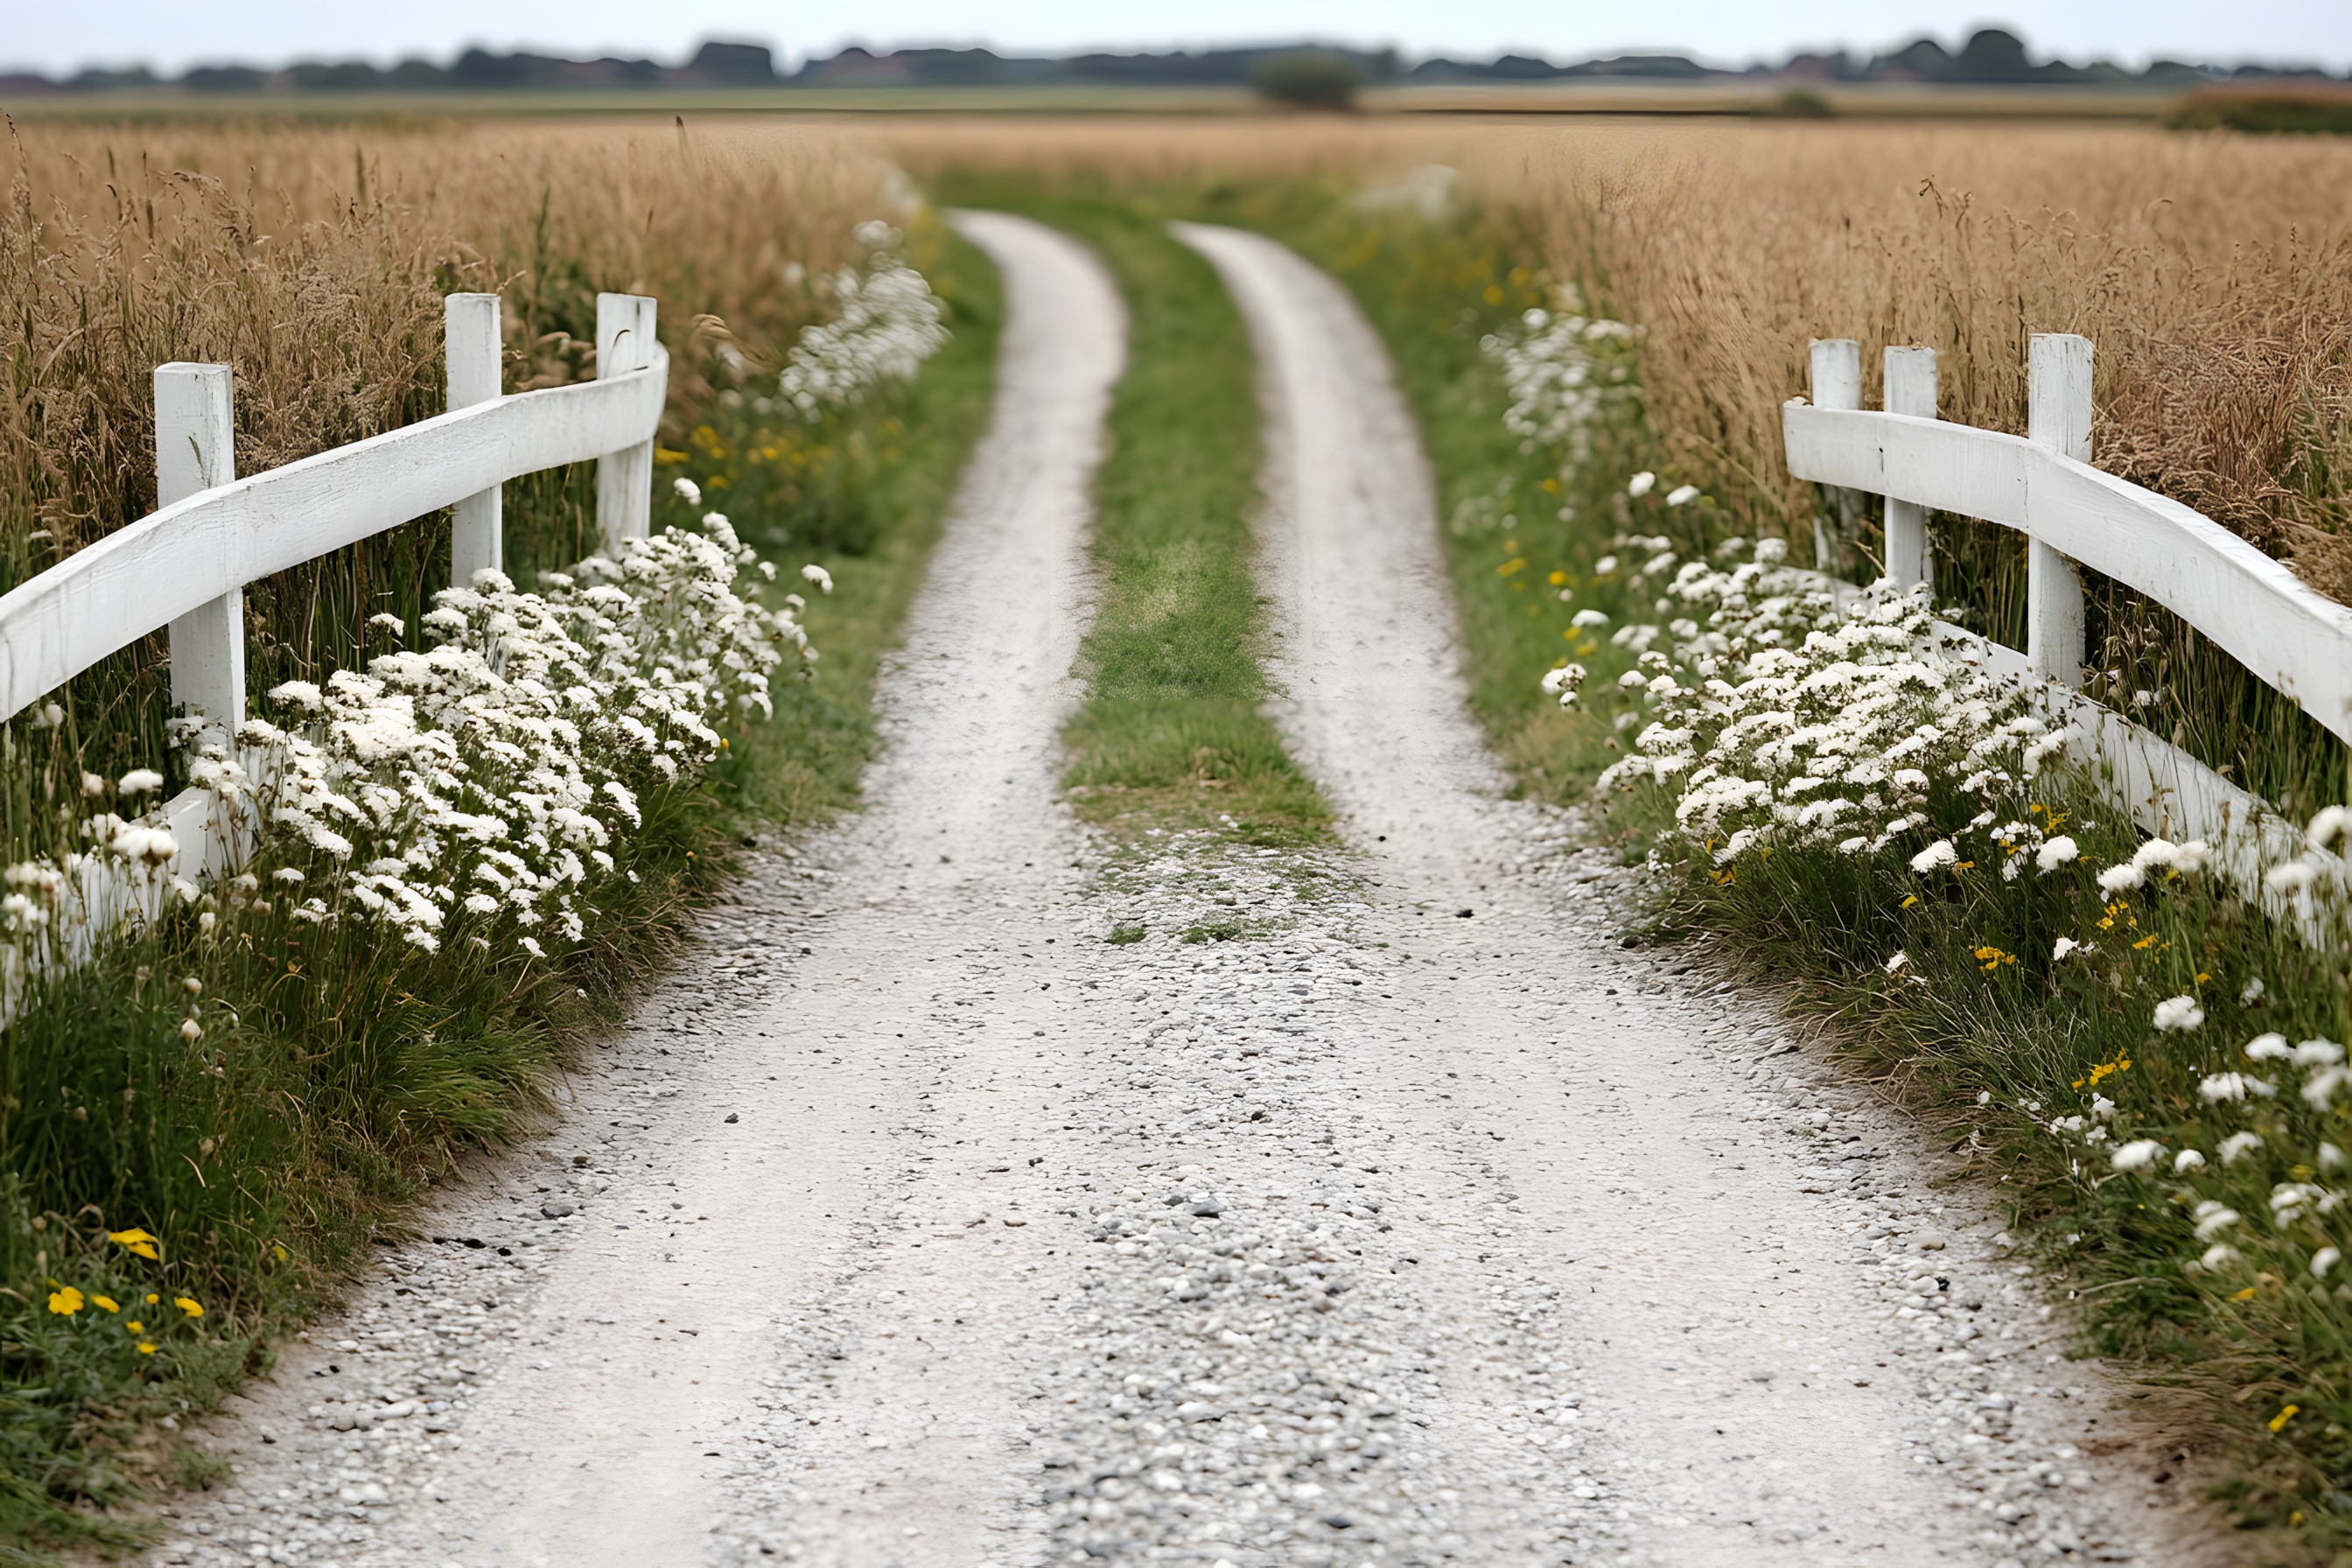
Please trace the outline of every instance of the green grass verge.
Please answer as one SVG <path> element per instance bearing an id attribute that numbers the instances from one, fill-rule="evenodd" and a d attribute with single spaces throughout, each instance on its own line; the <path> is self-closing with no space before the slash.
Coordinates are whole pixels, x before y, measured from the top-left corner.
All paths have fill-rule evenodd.
<path id="1" fill-rule="evenodd" d="M 776 721 L 739 730 L 729 759 L 704 785 L 643 793 L 644 827 L 612 847 L 623 872 L 602 886 L 589 939 L 551 964 L 449 944 L 427 956 L 370 922 L 305 925 L 273 883 L 212 930 L 191 907 L 34 990 L 0 1035 L 0 1563 L 46 1563 L 71 1546 L 129 1547 L 141 1535 L 133 1503 L 156 1484 L 201 1479 L 201 1460 L 155 1423 L 209 1406 L 269 1362 L 271 1340 L 331 1299 L 374 1244 L 399 1235 L 404 1210 L 467 1151 L 509 1138 L 544 1110 L 542 1087 L 581 1047 L 625 1012 L 645 975 L 675 952 L 681 915 L 721 886 L 733 844 L 761 825 L 803 825 L 851 804 L 876 739 L 870 702 L 877 662 L 897 637 L 962 465 L 989 415 L 1001 306 L 994 271 L 975 250 L 939 235 L 921 261 L 950 304 L 953 340 L 897 405 L 863 412 L 841 438 L 867 442 L 855 550 L 803 551 L 789 508 L 735 508 L 742 533 L 784 568 L 781 594 L 810 558 L 832 570 L 836 592 L 813 600 L 805 623 L 823 656 L 809 680 L 779 682 Z M 560 484 L 510 497 L 551 514 L 517 517 L 515 532 L 561 531 L 580 498 Z M 657 524 L 692 516 L 664 482 Z M 704 466 L 709 504 L 726 506 L 723 468 Z M 51 1294 L 79 1291 L 79 1311 L 51 1311 Z M 134 1226 L 159 1238 L 152 1246 L 109 1239 Z M 204 1315 L 145 1302 L 197 1301 Z M 200 1007 L 201 1038 L 180 1032 Z"/>
<path id="2" fill-rule="evenodd" d="M 898 403 L 872 422 L 872 459 L 858 504 L 866 524 L 854 531 L 859 549 L 805 548 L 792 536 L 790 512 L 751 518 L 745 536 L 791 580 L 803 562 L 822 565 L 833 575 L 834 593 L 823 595 L 793 580 L 777 586 L 803 591 L 809 602 L 802 619 L 821 656 L 809 679 L 779 691 L 775 720 L 746 736 L 743 759 L 721 776 L 731 805 L 754 820 L 783 825 L 800 824 L 855 804 L 861 773 L 879 743 L 872 695 L 882 658 L 897 647 L 907 610 L 920 585 L 965 463 L 991 416 L 1003 307 L 997 273 L 979 251 L 948 231 L 933 237 L 938 250 L 916 256 L 949 308 L 951 337 Z M 706 501 L 724 506 L 725 490 L 707 491 Z"/>
<path id="3" fill-rule="evenodd" d="M 1109 454 L 1097 478 L 1093 555 L 1100 574 L 1101 605 L 1080 654 L 1089 695 L 1066 735 L 1074 757 L 1065 780 L 1071 797 L 1088 819 L 1126 827 L 1208 827 L 1265 844 L 1318 839 L 1328 833 L 1329 811 L 1260 709 L 1273 693 L 1258 661 L 1267 636 L 1253 530 L 1261 451 L 1254 356 L 1241 315 L 1208 262 L 1168 236 L 1162 216 L 1141 204 L 1078 190 L 971 180 L 949 187 L 957 202 L 1020 211 L 1081 237 L 1106 260 L 1130 312 L 1129 358 L 1108 418 Z"/>

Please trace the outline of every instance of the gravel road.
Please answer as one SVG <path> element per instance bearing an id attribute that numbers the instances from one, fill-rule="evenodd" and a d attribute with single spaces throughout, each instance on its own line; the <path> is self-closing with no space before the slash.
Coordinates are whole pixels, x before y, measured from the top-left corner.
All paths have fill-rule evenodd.
<path id="1" fill-rule="evenodd" d="M 1056 741 L 1087 609 L 1086 497 L 1123 331 L 1113 289 L 1084 251 L 1025 221 L 973 214 L 959 220 L 1005 269 L 1010 313 L 999 409 L 882 694 L 890 742 L 860 816 L 754 864 L 693 955 L 573 1078 L 564 1120 L 536 1144 L 475 1170 L 281 1366 L 205 1431 L 236 1479 L 174 1508 L 159 1563 L 640 1565 L 797 1561 L 848 1568 L 1009 1568 L 1122 1559 L 1246 1568 L 1449 1563 L 2222 1563 L 2151 1403 L 2079 1362 L 1997 1222 L 1912 1126 L 1829 1066 L 1760 998 L 1714 976 L 1706 953 L 1621 950 L 1631 875 L 1579 848 L 1571 819 L 1511 801 L 1464 711 L 1428 479 L 1377 342 L 1339 289 L 1278 246 L 1229 230 L 1185 228 L 1240 299 L 1261 352 L 1271 454 L 1265 534 L 1288 735 L 1344 813 L 1344 847 L 1281 852 L 1176 833 L 1115 844 L 1082 830 L 1055 799 Z"/>

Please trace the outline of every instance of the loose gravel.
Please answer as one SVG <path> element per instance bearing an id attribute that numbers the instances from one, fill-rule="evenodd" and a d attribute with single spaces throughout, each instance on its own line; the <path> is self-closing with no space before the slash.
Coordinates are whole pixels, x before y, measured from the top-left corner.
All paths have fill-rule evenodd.
<path id="1" fill-rule="evenodd" d="M 1269 583 L 1286 613 L 1279 662 L 1290 737 L 1345 815 L 1345 847 L 1265 849 L 1215 833 L 1092 837 L 1055 799 L 1055 741 L 1089 594 L 1078 545 L 1119 329 L 1117 300 L 1083 252 L 1036 227 L 983 215 L 964 221 L 1006 269 L 1010 309 L 1002 406 L 883 694 L 893 744 L 858 819 L 754 862 L 699 947 L 576 1077 L 566 1118 L 536 1144 L 475 1170 L 323 1324 L 206 1433 L 235 1480 L 171 1510 L 166 1563 L 1023 1565 L 1125 1560 L 1254 1567 L 1464 1563 L 1837 1563 L 2224 1561 L 2146 1403 L 2064 1352 L 2066 1328 L 1986 1206 L 1907 1122 L 1839 1072 L 1763 998 L 1717 977 L 1706 953 L 1621 948 L 1637 876 L 1582 849 L 1571 818 L 1509 800 L 1463 711 L 1426 480 L 1375 342 L 1337 287 L 1263 239 L 1190 230 L 1243 300 L 1267 365 Z"/>

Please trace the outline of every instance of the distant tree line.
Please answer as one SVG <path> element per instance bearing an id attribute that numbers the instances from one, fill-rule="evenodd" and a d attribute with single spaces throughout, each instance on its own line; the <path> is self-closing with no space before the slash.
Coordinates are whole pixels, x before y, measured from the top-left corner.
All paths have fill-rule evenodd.
<path id="1" fill-rule="evenodd" d="M 1881 55 L 1804 53 L 1781 62 L 1727 69 L 1671 54 L 1628 55 L 1566 63 L 1511 53 L 1485 62 L 1433 58 L 1406 66 L 1393 49 L 1369 51 L 1310 44 L 1136 54 L 1092 53 L 1056 58 L 1006 56 L 983 48 L 906 48 L 879 53 L 854 47 L 781 73 L 767 45 L 721 40 L 706 41 L 683 65 L 612 57 L 586 59 L 469 48 L 446 65 L 416 57 L 387 67 L 366 61 L 301 61 L 271 70 L 240 64 L 200 65 L 171 79 L 146 68 L 88 69 L 58 79 L 30 74 L 0 76 L 0 92 L 173 90 L 192 93 L 480 90 L 511 91 L 672 87 L 987 87 L 1068 83 L 1151 86 L 1244 85 L 1296 69 L 1304 56 L 1337 64 L 1363 84 L 1522 82 L 1615 78 L 1654 81 L 1773 79 L 1804 82 L 2192 86 L 2245 80 L 2323 81 L 2336 79 L 2316 65 L 2242 65 L 2228 68 L 2164 59 L 2136 71 L 2104 60 L 2082 65 L 2033 58 L 2024 39 L 2000 28 L 1985 28 L 1954 50 L 1927 36 Z"/>

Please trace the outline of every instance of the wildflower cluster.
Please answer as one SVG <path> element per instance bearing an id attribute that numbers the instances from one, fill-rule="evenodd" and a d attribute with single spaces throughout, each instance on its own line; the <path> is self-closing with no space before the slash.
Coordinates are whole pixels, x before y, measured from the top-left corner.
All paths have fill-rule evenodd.
<path id="1" fill-rule="evenodd" d="M 1554 309 L 1531 308 L 1523 313 L 1517 331 L 1486 335 L 1480 346 L 1500 371 L 1511 399 L 1504 422 L 1520 438 L 1523 454 L 1551 448 L 1570 465 L 1580 465 L 1591 457 L 1591 430 L 1613 403 L 1629 402 L 1639 395 L 1632 382 L 1633 351 L 1640 337 L 1639 330 L 1619 321 L 1586 315 L 1575 289 L 1564 286 L 1557 294 Z"/>
<path id="2" fill-rule="evenodd" d="M 1648 782 L 1675 790 L 1675 829 L 1725 868 L 1751 853 L 1801 849 L 1850 857 L 1902 858 L 1916 873 L 1990 864 L 2006 879 L 2049 872 L 2074 857 L 2074 845 L 2020 798 L 2022 788 L 2072 737 L 2034 712 L 2025 691 L 1941 650 L 1926 592 L 1897 593 L 1886 583 L 1862 594 L 1842 594 L 1823 577 L 1788 567 L 1781 541 L 1729 542 L 1709 559 L 1681 560 L 1661 536 L 1622 540 L 1643 552 L 1633 578 L 1663 584 L 1662 612 L 1680 611 L 1666 625 L 1627 624 L 1611 639 L 1636 660 L 1619 680 L 1648 706 L 1632 753 L 1601 775 L 1604 789 Z"/>
<path id="3" fill-rule="evenodd" d="M 207 1310 L 194 1297 L 163 1288 L 147 1289 L 116 1270 L 101 1269 L 78 1285 L 49 1279 L 45 1312 L 58 1331 L 77 1335 L 86 1346 L 119 1360 L 154 1357 L 177 1336 L 194 1334 Z M 154 1265 L 161 1262 L 160 1239 L 142 1228 L 107 1233 L 107 1240 L 122 1252 Z"/>
<path id="4" fill-rule="evenodd" d="M 2179 1215 L 2191 1270 L 2242 1301 L 2265 1288 L 2305 1296 L 2303 1310 L 2326 1311 L 2352 1300 L 2352 1284 L 2334 1278 L 2346 1245 L 2346 1146 L 2352 1143 L 2352 1072 L 2344 1046 L 2319 1034 L 2294 1041 L 2279 1029 L 2260 1030 L 2233 1051 L 2205 1044 L 2207 1008 L 2197 995 L 2183 994 L 2157 1002 L 2147 1017 L 2151 1036 L 2175 1036 L 2192 1063 L 2193 1097 L 2184 1105 L 2155 1094 L 2105 1099 L 2095 1087 L 2084 1112 L 2053 1119 L 2048 1130 L 2076 1146 L 2076 1169 L 2094 1184 L 2126 1179 L 2145 1183 Z M 2298 853 L 2273 863 L 2265 879 L 2272 889 L 2292 894 L 2302 940 L 2340 952 L 2352 918 L 2344 862 L 2330 851 L 2347 826 L 2347 809 L 2329 805 L 2312 818 Z M 2100 889 L 2116 895 L 2099 925 L 2111 930 L 2129 894 L 2147 879 L 2144 852 L 2099 874 Z M 2258 974 L 2237 988 L 2237 1016 L 2253 1019 L 2283 1001 Z"/>
<path id="5" fill-rule="evenodd" d="M 942 306 L 923 274 L 897 255 L 904 236 L 896 227 L 876 219 L 858 225 L 855 237 L 869 253 L 862 268 L 845 268 L 832 280 L 838 309 L 833 320 L 806 328 L 789 354 L 778 384 L 782 395 L 810 423 L 862 401 L 870 388 L 881 384 L 910 381 L 924 362 L 947 342 Z"/>
<path id="6" fill-rule="evenodd" d="M 640 823 L 639 792 L 692 781 L 728 745 L 720 723 L 771 713 L 770 677 L 782 663 L 814 660 L 793 594 L 773 612 L 751 601 L 744 578 L 774 576 L 715 511 L 698 531 L 673 529 L 546 579 L 543 593 L 523 593 L 495 570 L 441 594 L 423 622 L 433 647 L 392 651 L 321 683 L 289 682 L 268 694 L 286 722 L 249 719 L 232 743 L 196 719 L 184 722 L 191 782 L 215 795 L 219 820 L 247 824 L 272 871 L 236 876 L 227 890 L 242 905 L 287 899 L 295 920 L 326 924 L 355 914 L 431 952 L 459 921 L 478 948 L 508 939 L 533 957 L 586 935 L 584 896 L 598 879 L 623 874 L 611 851 L 615 839 Z M 18 966 L 56 914 L 71 910 L 95 861 L 122 876 L 159 879 L 180 847 L 160 822 L 105 812 L 84 823 L 88 855 L 10 867 L 5 917 Z M 143 770 L 120 781 L 126 796 L 158 787 L 161 776 Z M 186 878 L 172 877 L 170 889 L 190 903 L 204 896 Z M 803 575 L 829 588 L 821 568 Z"/>

